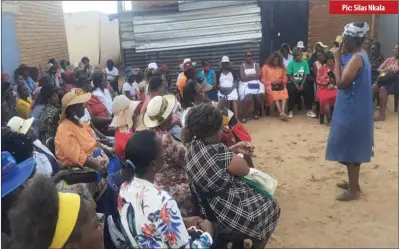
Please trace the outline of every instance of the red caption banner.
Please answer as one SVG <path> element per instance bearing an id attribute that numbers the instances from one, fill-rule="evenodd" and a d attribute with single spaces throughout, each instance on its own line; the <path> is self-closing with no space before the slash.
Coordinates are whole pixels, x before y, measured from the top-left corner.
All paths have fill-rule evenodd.
<path id="1" fill-rule="evenodd" d="M 329 9 L 329 14 L 398 14 L 398 0 L 352 0 L 348 1 L 336 0 L 330 0 Z"/>

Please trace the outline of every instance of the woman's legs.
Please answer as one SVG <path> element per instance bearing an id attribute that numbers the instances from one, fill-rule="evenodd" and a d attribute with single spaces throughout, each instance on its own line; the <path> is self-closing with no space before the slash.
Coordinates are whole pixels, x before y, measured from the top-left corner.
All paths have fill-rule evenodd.
<path id="1" fill-rule="evenodd" d="M 313 101 L 313 89 L 310 85 L 309 82 L 307 82 L 303 85 L 303 89 L 302 92 L 303 96 L 307 111 L 307 116 L 315 118 L 316 116 L 312 109 Z"/>
<path id="2" fill-rule="evenodd" d="M 232 110 L 234 114 L 237 118 L 239 117 L 238 114 L 238 105 L 237 101 L 231 101 L 232 106 Z"/>
<path id="3" fill-rule="evenodd" d="M 263 112 L 264 105 L 265 101 L 265 94 L 263 93 L 259 94 L 257 94 L 255 98 L 255 102 L 254 107 L 255 105 L 254 112 L 254 116 L 256 120 L 258 118 L 258 116 L 262 116 Z"/>
<path id="4" fill-rule="evenodd" d="M 287 99 L 284 99 L 280 102 L 282 102 L 281 107 L 282 114 L 283 112 L 285 114 L 286 105 L 287 103 Z"/>
<path id="5" fill-rule="evenodd" d="M 385 120 L 385 115 L 388 98 L 388 94 L 387 90 L 383 87 L 380 87 L 378 93 L 378 95 L 380 103 L 379 116 L 375 118 L 375 121 L 381 121 Z"/>
<path id="6" fill-rule="evenodd" d="M 327 104 L 326 103 L 323 107 L 324 113 L 326 115 L 327 119 L 327 123 L 328 125 L 331 121 L 331 116 L 332 118 L 331 111 L 331 106 Z"/>
<path id="7" fill-rule="evenodd" d="M 294 105 L 297 103 L 298 99 L 300 96 L 299 92 L 295 85 L 295 83 L 289 83 L 288 82 L 287 87 L 289 98 L 288 103 L 288 107 L 289 117 L 291 113 L 292 115 Z"/>
<path id="8" fill-rule="evenodd" d="M 346 165 L 348 173 L 348 179 L 347 190 L 337 197 L 338 202 L 339 201 L 348 201 L 357 199 L 360 195 L 361 190 L 360 187 L 359 181 L 360 163 L 349 163 L 343 162 L 342 164 Z M 346 188 L 346 184 L 341 184 L 336 186 L 342 188 Z"/>
<path id="9" fill-rule="evenodd" d="M 242 102 L 241 110 L 241 114 L 242 122 L 245 123 L 246 123 L 246 120 L 250 112 L 251 113 L 254 109 L 254 100 L 253 95 L 249 94 L 247 94 L 244 98 Z"/>
<path id="10" fill-rule="evenodd" d="M 275 100 L 277 101 L 274 101 L 276 107 L 279 113 L 279 114 L 283 113 L 283 112 L 282 108 L 280 104 L 280 100 Z"/>

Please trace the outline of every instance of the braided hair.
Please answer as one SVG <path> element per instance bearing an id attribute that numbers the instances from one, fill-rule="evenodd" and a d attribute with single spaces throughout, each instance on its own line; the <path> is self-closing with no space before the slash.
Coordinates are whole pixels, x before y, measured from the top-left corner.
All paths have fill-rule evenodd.
<path id="1" fill-rule="evenodd" d="M 221 129 L 223 122 L 223 116 L 221 112 L 216 108 L 212 105 L 204 103 L 191 108 L 188 112 L 182 132 L 182 141 L 186 144 L 190 142 L 195 139 L 205 139 L 217 133 Z"/>

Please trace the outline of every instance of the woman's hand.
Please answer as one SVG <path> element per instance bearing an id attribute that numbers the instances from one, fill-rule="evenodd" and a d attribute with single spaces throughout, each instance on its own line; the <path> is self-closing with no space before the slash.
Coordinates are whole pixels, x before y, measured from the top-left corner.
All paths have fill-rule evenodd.
<path id="1" fill-rule="evenodd" d="M 336 47 L 335 47 L 331 49 L 332 54 L 333 53 L 335 61 L 336 60 L 341 60 L 341 49 Z"/>
<path id="2" fill-rule="evenodd" d="M 335 88 L 335 85 L 331 84 L 329 84 L 328 87 L 329 90 L 331 90 Z"/>
<path id="3" fill-rule="evenodd" d="M 208 232 L 213 238 L 214 233 L 213 231 L 213 227 L 210 221 L 208 220 L 204 220 L 204 221 L 198 224 L 199 228 L 204 232 Z"/>
<path id="4" fill-rule="evenodd" d="M 254 146 L 249 142 L 240 142 L 230 147 L 230 150 L 236 154 L 241 153 L 245 155 L 252 155 L 252 154 L 254 150 Z"/>
<path id="5" fill-rule="evenodd" d="M 183 218 L 184 223 L 186 228 L 192 227 L 193 226 L 197 227 L 200 223 L 204 222 L 204 218 L 203 220 L 202 218 L 198 216 L 195 216 L 191 217 Z"/>

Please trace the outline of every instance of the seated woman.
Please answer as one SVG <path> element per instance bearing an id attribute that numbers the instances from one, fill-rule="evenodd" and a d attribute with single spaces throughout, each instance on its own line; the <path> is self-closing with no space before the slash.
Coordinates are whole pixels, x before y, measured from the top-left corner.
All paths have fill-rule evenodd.
<path id="1" fill-rule="evenodd" d="M 393 50 L 394 56 L 387 58 L 384 62 L 379 68 L 378 71 L 380 74 L 378 78 L 376 83 L 374 83 L 372 88 L 373 98 L 376 98 L 378 93 L 380 103 L 379 116 L 375 118 L 375 121 L 381 121 L 385 120 L 386 107 L 388 99 L 388 95 L 395 95 L 399 94 L 399 43 L 395 45 Z"/>
<path id="2" fill-rule="evenodd" d="M 163 166 L 165 154 L 161 139 L 154 131 L 148 130 L 135 133 L 129 140 L 126 147 L 127 167 L 124 175 L 125 181 L 122 185 L 119 193 L 118 204 L 120 219 L 127 242 L 129 248 L 146 248 L 150 249 L 165 248 L 210 248 L 212 244 L 213 228 L 210 222 L 199 217 L 182 218 L 181 212 L 174 198 L 166 191 L 161 189 L 155 184 L 153 184 L 156 174 Z M 191 226 L 198 226 L 204 233 L 200 234 L 195 237 L 191 234 L 192 230 Z"/>
<path id="3" fill-rule="evenodd" d="M 105 177 L 107 174 L 107 168 L 109 161 L 109 159 L 105 153 L 106 151 L 110 156 L 114 153 L 108 150 L 108 148 L 102 144 L 97 142 L 93 134 L 93 130 L 89 126 L 81 124 L 80 120 L 84 115 L 84 105 L 91 97 L 91 93 L 83 93 L 83 90 L 76 88 L 73 89 L 64 96 L 62 100 L 62 109 L 60 121 L 55 138 L 55 150 L 57 159 L 64 164 L 69 164 L 69 166 L 74 166 L 88 168 L 97 171 L 101 176 Z M 106 190 L 106 182 L 104 178 L 97 184 L 89 184 L 90 191 L 95 201 L 99 199 Z"/>
<path id="4" fill-rule="evenodd" d="M 216 86 L 217 82 L 215 70 L 211 69 L 211 66 L 208 60 L 204 60 L 202 63 L 203 69 L 198 73 L 198 77 L 201 78 L 203 78 L 207 84 L 211 86 L 209 91 L 207 92 L 206 93 L 208 98 L 212 101 L 217 101 L 218 99 Z"/>
<path id="5" fill-rule="evenodd" d="M 253 53 L 249 50 L 245 52 L 245 61 L 241 64 L 240 69 L 240 77 L 239 90 L 240 100 L 244 102 L 242 102 L 242 122 L 246 124 L 246 119 L 251 111 L 253 111 L 254 119 L 258 119 L 262 115 L 263 111 L 264 102 L 265 96 L 265 90 L 264 85 L 260 83 L 261 71 L 259 66 L 260 65 L 253 61 Z"/>
<path id="6" fill-rule="evenodd" d="M 224 125 L 223 143 L 227 145 L 232 145 L 236 143 L 236 140 L 241 141 L 251 141 L 251 137 L 236 117 L 233 112 L 226 107 L 226 100 L 222 99 L 218 103 L 214 102 L 213 103 L 205 99 L 205 94 L 200 84 L 195 81 L 189 81 L 184 87 L 184 96 L 182 104 L 184 110 L 182 114 L 181 121 L 182 125 L 185 126 L 185 121 L 188 111 L 193 107 L 202 103 L 205 103 L 217 105 L 219 110 L 221 110 L 223 115 L 223 127 Z"/>
<path id="7" fill-rule="evenodd" d="M 33 178 L 31 183 L 22 192 L 10 214 L 10 221 L 11 233 L 10 242 L 13 248 L 71 248 L 104 249 L 103 226 L 100 222 L 95 210 L 95 206 L 77 194 L 73 193 L 62 193 L 57 191 L 53 182 L 50 178 L 40 176 Z"/>
<path id="8" fill-rule="evenodd" d="M 40 91 L 41 100 L 45 105 L 39 116 L 39 139 L 44 145 L 48 139 L 52 137 L 55 137 L 59 123 L 61 110 L 59 106 L 59 101 L 57 89 L 53 87 L 53 85 L 49 84 L 42 87 Z"/>
<path id="9" fill-rule="evenodd" d="M 85 105 L 85 106 L 90 114 L 93 125 L 103 134 L 107 136 L 113 136 L 114 134 L 113 130 L 109 128 L 109 124 L 113 121 L 111 116 L 112 112 L 112 99 L 107 89 L 105 89 L 105 78 L 101 72 L 95 72 L 93 75 L 93 81 L 94 89 L 93 93 L 97 91 L 97 94 L 91 94 L 91 98 Z M 109 106 L 107 107 L 109 101 L 111 101 Z M 105 101 L 107 104 L 106 106 Z"/>
<path id="10" fill-rule="evenodd" d="M 147 110 L 144 115 L 143 122 L 146 127 L 151 129 L 156 132 L 162 143 L 165 161 L 162 166 L 155 174 L 154 184 L 170 193 L 176 201 L 184 217 L 191 216 L 194 212 L 194 204 L 189 185 L 185 167 L 185 162 L 184 158 L 185 154 L 185 149 L 182 143 L 174 139 L 168 132 L 171 127 L 173 110 L 176 103 L 176 98 L 172 95 L 168 95 L 164 96 L 155 96 L 148 104 Z"/>
<path id="11" fill-rule="evenodd" d="M 325 63 L 320 66 L 317 70 L 316 83 L 318 87 L 316 92 L 316 96 L 319 102 L 320 106 L 320 115 L 326 115 L 327 119 L 326 125 L 330 126 L 332 115 L 332 107 L 334 106 L 337 94 L 337 90 L 334 79 L 335 63 L 333 55 L 331 51 L 327 52 L 325 57 L 326 59 Z"/>
<path id="12" fill-rule="evenodd" d="M 283 62 L 283 56 L 278 52 L 273 52 L 269 57 L 266 62 L 262 69 L 262 75 L 261 80 L 264 85 L 266 90 L 267 96 L 266 98 L 269 106 L 274 102 L 276 107 L 279 112 L 280 118 L 285 121 L 287 120 L 287 115 L 285 111 L 286 104 L 288 99 L 287 82 L 287 77 L 285 68 Z"/>
<path id="13" fill-rule="evenodd" d="M 229 57 L 225 56 L 223 56 L 221 61 L 220 64 L 221 69 L 216 75 L 217 85 L 219 89 L 218 94 L 218 99 L 225 98 L 232 104 L 232 109 L 235 116 L 238 117 L 238 101 L 237 80 L 237 76 L 235 72 L 230 68 L 231 64 Z"/>
<path id="14" fill-rule="evenodd" d="M 129 139 L 135 132 L 133 127 L 134 121 L 138 113 L 137 108 L 141 101 L 131 101 L 127 96 L 123 95 L 119 95 L 114 98 L 112 107 L 114 115 L 113 122 L 109 125 L 116 128 L 115 135 L 115 142 L 114 146 L 116 154 L 121 158 L 119 159 L 125 160 L 125 148 L 127 143 Z"/>
<path id="15" fill-rule="evenodd" d="M 18 99 L 16 103 L 16 110 L 19 116 L 24 119 L 28 119 L 30 115 L 30 109 L 32 101 L 32 99 L 29 94 L 29 92 L 26 86 L 24 85 L 18 85 L 17 90 L 19 98 Z"/>
<path id="16" fill-rule="evenodd" d="M 368 51 L 371 67 L 371 71 L 373 85 L 375 83 L 378 77 L 379 73 L 378 69 L 384 61 L 384 57 L 381 52 L 381 44 L 377 41 L 373 41 L 369 48 L 369 53 Z"/>
<path id="17" fill-rule="evenodd" d="M 186 147 L 186 167 L 190 181 L 190 185 L 197 199 L 202 215 L 223 225 L 232 236 L 241 239 L 252 239 L 255 248 L 263 248 L 277 225 L 280 213 L 280 208 L 275 200 L 266 198 L 260 194 L 240 179 L 249 173 L 249 167 L 246 161 L 236 153 L 250 154 L 251 147 L 246 143 L 239 143 L 229 148 L 221 143 L 223 123 L 223 115 L 212 105 L 201 104 L 192 108 L 187 115 L 186 125 L 182 132 L 182 137 Z"/>

